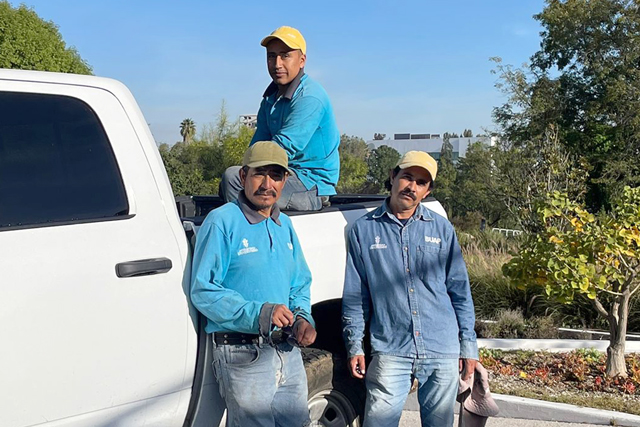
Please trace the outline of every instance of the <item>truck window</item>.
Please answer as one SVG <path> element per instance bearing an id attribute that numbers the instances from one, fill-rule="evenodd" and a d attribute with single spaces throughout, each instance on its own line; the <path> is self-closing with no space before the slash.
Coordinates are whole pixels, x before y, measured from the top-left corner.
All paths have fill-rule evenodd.
<path id="1" fill-rule="evenodd" d="M 30 227 L 112 219 L 127 215 L 129 208 L 123 183 L 110 143 L 101 124 L 93 110 L 84 102 L 75 98 L 65 96 L 9 92 L 0 92 L 0 231 L 16 227 Z"/>

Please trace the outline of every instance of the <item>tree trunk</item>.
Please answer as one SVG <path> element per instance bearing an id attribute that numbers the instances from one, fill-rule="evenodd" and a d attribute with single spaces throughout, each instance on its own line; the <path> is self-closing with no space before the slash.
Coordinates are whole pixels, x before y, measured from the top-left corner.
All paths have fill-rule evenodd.
<path id="1" fill-rule="evenodd" d="M 625 362 L 625 350 L 628 314 L 628 310 L 630 295 L 628 287 L 621 295 L 616 295 L 614 301 L 610 309 L 608 318 L 610 330 L 610 344 L 607 350 L 607 361 L 605 374 L 611 378 L 618 377 L 626 378 L 627 374 Z"/>

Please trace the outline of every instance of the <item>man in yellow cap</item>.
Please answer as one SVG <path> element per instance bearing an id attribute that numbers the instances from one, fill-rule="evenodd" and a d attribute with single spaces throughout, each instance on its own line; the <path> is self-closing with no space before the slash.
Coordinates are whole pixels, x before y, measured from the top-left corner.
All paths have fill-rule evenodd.
<path id="1" fill-rule="evenodd" d="M 390 197 L 376 210 L 358 219 L 349 231 L 342 316 L 344 337 L 352 376 L 365 379 L 367 390 L 364 427 L 397 426 L 414 376 L 419 381 L 418 398 L 421 408 L 422 427 L 452 427 L 454 406 L 458 388 L 460 369 L 465 380 L 474 372 L 478 353 L 474 327 L 475 319 L 467 271 L 453 227 L 448 220 L 420 204 L 431 192 L 437 173 L 437 163 L 428 153 L 412 150 L 403 156 L 390 174 Z M 369 323 L 372 359 L 366 367 L 363 344 L 365 323 Z"/>
<path id="2" fill-rule="evenodd" d="M 310 423 L 307 402 L 307 380 L 299 347 L 312 344 L 316 336 L 310 305 L 310 290 L 311 276 L 290 219 L 279 210 L 276 203 L 287 180 L 288 172 L 287 154 L 281 147 L 269 140 L 252 144 L 245 154 L 240 176 L 243 189 L 238 199 L 210 212 L 198 232 L 194 254 L 191 299 L 194 305 L 207 319 L 206 331 L 212 335 L 214 371 L 227 406 L 227 427 L 255 426 L 266 427 L 284 426 L 303 427 Z"/>
<path id="3" fill-rule="evenodd" d="M 301 33 L 295 28 L 284 26 L 277 29 L 262 40 L 261 45 L 266 48 L 267 58 L 267 68 L 272 81 L 264 93 L 258 114 L 257 128 L 251 144 L 264 140 L 272 140 L 283 148 L 287 153 L 291 174 L 284 188 L 278 206 L 282 209 L 307 211 L 320 209 L 330 196 L 336 194 L 335 187 L 338 181 L 340 168 L 338 148 L 340 135 L 336 125 L 332 107 L 327 94 L 321 85 L 306 75 L 304 69 L 306 62 L 306 42 Z M 220 195 L 226 201 L 235 200 L 241 190 L 238 167 L 230 167 L 223 176 L 220 187 Z"/>

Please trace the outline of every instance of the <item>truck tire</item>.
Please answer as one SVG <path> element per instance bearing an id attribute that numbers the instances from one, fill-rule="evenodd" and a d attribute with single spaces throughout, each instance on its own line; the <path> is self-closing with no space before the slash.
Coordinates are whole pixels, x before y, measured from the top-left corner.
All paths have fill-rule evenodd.
<path id="1" fill-rule="evenodd" d="M 308 398 L 311 422 L 311 426 L 332 427 L 361 427 L 366 393 L 364 381 L 352 378 L 348 372 L 346 360 L 338 357 L 329 352 L 320 349 L 304 348 L 302 352 L 308 383 Z"/>

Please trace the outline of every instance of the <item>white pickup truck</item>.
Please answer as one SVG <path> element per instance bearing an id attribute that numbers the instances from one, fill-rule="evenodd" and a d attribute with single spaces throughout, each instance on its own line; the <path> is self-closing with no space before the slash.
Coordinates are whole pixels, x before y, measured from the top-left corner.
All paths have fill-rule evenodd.
<path id="1" fill-rule="evenodd" d="M 121 83 L 106 78 L 0 69 L 0 344 L 0 427 L 50 426 L 200 426 L 215 427 L 224 423 L 224 405 L 211 371 L 210 340 L 203 331 L 203 321 L 189 301 L 190 265 L 190 244 L 198 222 L 181 220 L 157 147 L 141 112 L 129 91 Z M 363 384 L 350 378 L 342 363 L 344 350 L 340 332 L 340 305 L 345 257 L 344 235 L 347 225 L 382 202 L 380 197 L 336 196 L 331 207 L 317 213 L 291 214 L 313 276 L 311 296 L 319 337 L 313 349 L 305 349 L 309 386 L 309 405 L 314 426 L 357 426 L 362 409 Z M 202 215 L 221 203 L 215 197 L 197 199 L 195 214 Z M 442 213 L 439 202 L 432 200 L 426 206 Z"/>

